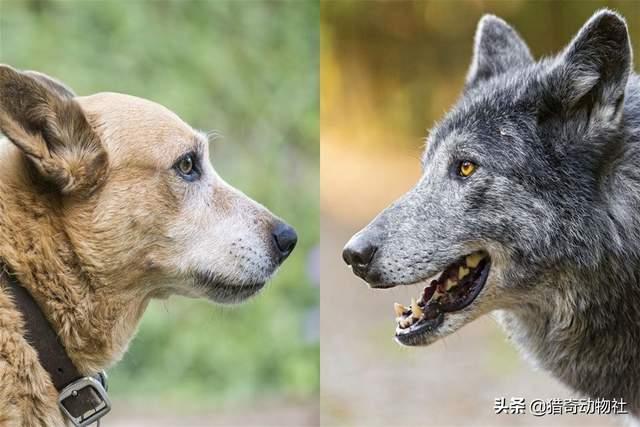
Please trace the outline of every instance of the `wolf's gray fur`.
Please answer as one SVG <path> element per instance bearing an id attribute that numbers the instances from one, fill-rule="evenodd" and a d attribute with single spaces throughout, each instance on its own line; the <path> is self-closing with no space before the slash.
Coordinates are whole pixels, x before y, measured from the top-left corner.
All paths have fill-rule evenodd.
<path id="1" fill-rule="evenodd" d="M 417 338 L 410 344 L 427 345 L 483 314 L 496 310 L 506 331 L 530 359 L 579 392 L 599 398 L 624 398 L 637 416 L 640 410 L 640 78 L 632 72 L 632 53 L 625 20 L 616 13 L 602 9 L 589 20 L 565 50 L 557 56 L 534 62 L 524 42 L 510 26 L 496 16 L 484 16 L 478 26 L 474 56 L 461 99 L 428 136 L 424 159 L 424 173 L 417 185 L 353 238 L 347 246 L 372 241 L 377 249 L 366 271 L 360 273 L 374 288 L 421 282 L 472 251 L 483 250 L 491 254 L 492 266 L 487 284 L 475 302 L 459 312 L 447 313 L 444 323 L 434 331 Z M 465 179 L 454 173 L 461 160 L 470 160 L 478 165 L 477 172 Z"/>

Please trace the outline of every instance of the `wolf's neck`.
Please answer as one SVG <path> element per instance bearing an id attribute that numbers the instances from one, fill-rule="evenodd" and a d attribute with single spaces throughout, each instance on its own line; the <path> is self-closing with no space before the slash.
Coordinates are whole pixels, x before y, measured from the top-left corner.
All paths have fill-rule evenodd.
<path id="1" fill-rule="evenodd" d="M 527 357 L 577 391 L 586 395 L 611 399 L 623 397 L 629 404 L 629 409 L 637 415 L 640 408 L 640 390 L 636 382 L 640 375 L 640 311 L 638 305 L 640 298 L 640 284 L 630 268 L 626 269 L 630 274 L 617 274 L 610 269 L 618 268 L 614 262 L 599 273 L 590 272 L 561 278 L 546 295 L 544 304 L 526 306 L 513 310 L 505 310 L 500 313 L 500 320 L 505 329 Z"/>
<path id="2" fill-rule="evenodd" d="M 624 150 L 614 153 L 602 170 L 606 173 L 601 181 L 602 209 L 588 210 L 592 223 L 574 229 L 573 240 L 562 240 L 569 232 L 555 239 L 565 251 L 570 248 L 574 257 L 561 269 L 562 274 L 553 274 L 533 289 L 543 289 L 543 295 L 536 295 L 536 300 L 514 309 L 501 311 L 500 318 L 505 329 L 527 357 L 574 389 L 586 395 L 610 398 L 625 398 L 636 417 L 640 415 L 640 388 L 637 383 L 640 373 L 640 236 L 640 178 L 636 168 L 640 160 L 640 130 L 636 111 L 640 111 L 640 78 L 633 76 L 625 100 L 625 133 L 622 137 Z"/>
<path id="3" fill-rule="evenodd" d="M 126 289 L 113 290 L 93 268 L 81 262 L 57 213 L 60 208 L 54 201 L 29 191 L 17 180 L 0 176 L 0 258 L 15 275 L 20 284 L 28 289 L 58 334 L 70 357 L 82 373 L 90 373 L 103 369 L 119 359 L 134 332 L 139 319 L 147 303 L 147 297 Z"/>

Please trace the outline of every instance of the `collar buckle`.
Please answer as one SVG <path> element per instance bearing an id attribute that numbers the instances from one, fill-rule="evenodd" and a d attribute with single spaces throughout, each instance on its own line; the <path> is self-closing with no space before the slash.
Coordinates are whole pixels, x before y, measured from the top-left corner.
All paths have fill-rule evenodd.
<path id="1" fill-rule="evenodd" d="M 106 384 L 106 380 L 100 373 L 100 381 L 92 377 L 83 377 L 66 386 L 60 393 L 58 400 L 58 404 L 65 417 L 76 427 L 85 427 L 90 425 L 99 420 L 111 410 L 111 403 L 109 399 L 105 388 Z"/>

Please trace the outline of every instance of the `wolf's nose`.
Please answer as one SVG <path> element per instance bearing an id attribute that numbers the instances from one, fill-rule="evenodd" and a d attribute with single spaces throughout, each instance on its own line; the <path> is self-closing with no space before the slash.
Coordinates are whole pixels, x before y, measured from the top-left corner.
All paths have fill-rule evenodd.
<path id="1" fill-rule="evenodd" d="M 343 258 L 348 265 L 352 266 L 354 272 L 362 277 L 365 275 L 372 260 L 378 248 L 372 242 L 365 239 L 356 237 L 349 242 L 347 244 L 343 250 Z"/>
<path id="2" fill-rule="evenodd" d="M 280 260 L 283 261 L 293 250 L 297 242 L 297 235 L 294 229 L 290 226 L 282 222 L 277 222 L 272 231 L 272 234 L 275 245 L 280 252 Z"/>

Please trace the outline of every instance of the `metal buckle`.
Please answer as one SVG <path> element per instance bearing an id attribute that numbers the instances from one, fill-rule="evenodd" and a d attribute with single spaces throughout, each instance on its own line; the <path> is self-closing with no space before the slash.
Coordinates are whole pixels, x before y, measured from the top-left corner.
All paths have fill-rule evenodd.
<path id="1" fill-rule="evenodd" d="M 108 392 L 108 376 L 105 370 L 98 372 L 94 378 L 100 382 L 106 392 Z"/>
<path id="2" fill-rule="evenodd" d="M 58 398 L 58 404 L 65 417 L 70 420 L 75 427 L 86 427 L 99 420 L 111 410 L 111 403 L 107 395 L 106 391 L 101 382 L 92 377 L 83 377 L 65 387 L 61 392 Z M 79 391 L 87 388 L 92 388 L 100 399 L 100 403 L 90 411 L 75 418 L 64 405 L 63 401 L 70 397 L 76 397 Z"/>

